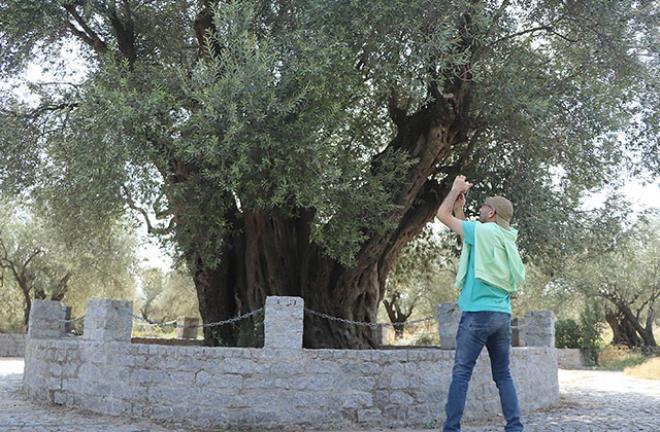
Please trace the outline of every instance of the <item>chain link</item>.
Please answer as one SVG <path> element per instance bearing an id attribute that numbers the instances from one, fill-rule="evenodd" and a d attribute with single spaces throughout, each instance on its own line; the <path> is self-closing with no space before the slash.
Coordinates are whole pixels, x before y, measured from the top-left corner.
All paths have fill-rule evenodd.
<path id="1" fill-rule="evenodd" d="M 336 317 L 322 313 L 318 312 L 305 308 L 304 310 L 310 314 L 331 320 L 347 324 L 365 326 L 373 328 L 382 327 L 394 327 L 398 325 L 407 326 L 412 324 L 416 324 L 424 322 L 433 321 L 437 318 L 433 317 L 428 317 L 416 320 L 408 321 L 401 323 L 373 323 L 354 321 Z M 511 328 L 515 329 L 527 327 L 530 324 L 520 324 L 516 325 L 512 325 Z"/>
<path id="2" fill-rule="evenodd" d="M 228 324 L 232 324 L 236 322 L 249 317 L 254 316 L 262 312 L 263 312 L 264 308 L 258 309 L 240 316 L 226 320 L 217 322 L 198 325 L 184 326 L 180 326 L 177 328 L 192 328 L 199 327 L 203 328 L 208 327 L 213 327 L 220 326 Z"/>
<path id="3" fill-rule="evenodd" d="M 241 320 L 258 314 L 264 311 L 263 307 L 240 316 L 217 322 L 193 325 L 177 325 L 177 320 L 162 322 L 150 322 L 141 316 L 133 315 L 131 316 L 138 321 L 143 321 L 139 325 L 159 327 L 188 328 L 197 328 L 216 327 L 224 325 L 232 324 Z M 304 311 L 312 315 L 338 322 L 346 324 L 364 326 L 372 328 L 385 327 L 407 326 L 411 325 L 435 320 L 435 317 L 426 317 L 421 319 L 403 322 L 404 323 L 375 323 L 354 321 L 333 316 L 305 308 Z M 79 321 L 85 318 L 85 314 L 77 318 L 68 320 L 61 320 L 61 322 L 68 323 Z M 529 324 L 519 324 L 517 325 L 512 325 L 512 328 L 524 328 Z"/>
<path id="4" fill-rule="evenodd" d="M 140 316 L 134 315 L 132 315 L 133 319 L 137 320 L 142 322 L 137 324 L 139 325 L 148 326 L 152 326 L 169 327 L 173 326 L 177 321 L 175 320 L 164 322 L 151 322 L 148 320 Z"/>
<path id="5" fill-rule="evenodd" d="M 354 321 L 349 320 L 332 316 L 305 308 L 304 310 L 310 314 L 324 318 L 334 321 L 341 322 L 347 324 L 364 326 L 372 328 L 385 327 L 393 327 L 401 325 L 404 326 L 435 320 L 435 317 L 428 317 L 421 319 L 411 321 L 407 321 L 403 323 L 374 323 Z"/>
<path id="6" fill-rule="evenodd" d="M 60 320 L 60 322 L 66 323 L 70 323 L 79 321 L 85 318 L 85 315 L 83 315 L 77 318 L 65 320 Z"/>
<path id="7" fill-rule="evenodd" d="M 265 309 L 262 308 L 255 310 L 237 317 L 232 318 L 222 321 L 203 324 L 187 325 L 177 325 L 177 320 L 159 323 L 150 323 L 142 317 L 137 316 L 133 314 L 133 318 L 143 321 L 145 321 L 139 325 L 156 326 L 162 327 L 183 328 L 198 328 L 215 327 L 234 323 L 246 318 L 256 315 L 262 312 Z"/>

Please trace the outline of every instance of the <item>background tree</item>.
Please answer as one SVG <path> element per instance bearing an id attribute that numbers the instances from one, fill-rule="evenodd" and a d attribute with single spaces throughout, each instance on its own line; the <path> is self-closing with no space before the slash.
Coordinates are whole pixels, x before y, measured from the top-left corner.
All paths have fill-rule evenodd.
<path id="1" fill-rule="evenodd" d="M 263 307 L 266 295 L 302 295 L 308 308 L 351 320 L 374 322 L 385 291 L 387 278 L 401 249 L 431 220 L 456 173 L 461 172 L 477 183 L 475 194 L 504 193 L 517 203 L 524 249 L 536 255 L 553 255 L 572 234 L 571 218 L 581 191 L 615 179 L 622 165 L 642 155 L 649 169 L 658 169 L 657 116 L 657 9 L 652 1 L 485 1 L 467 0 L 388 2 L 247 1 L 109 2 L 53 0 L 35 3 L 0 1 L 0 72 L 6 77 L 21 71 L 36 54 L 55 64 L 60 47 L 76 40 L 90 69 L 84 79 L 69 86 L 65 80 L 33 87 L 31 105 L 3 94 L 0 169 L 3 190 L 29 190 L 43 197 L 61 225 L 75 225 L 91 232 L 129 208 L 150 219 L 149 231 L 172 241 L 193 275 L 202 319 L 209 323 Z M 337 325 L 320 317 L 305 317 L 305 347 L 375 347 L 369 329 Z M 204 333 L 208 344 L 236 344 L 240 328 L 223 327 L 218 334 Z"/>
<path id="2" fill-rule="evenodd" d="M 416 318 L 435 317 L 437 304 L 450 301 L 455 301 L 456 291 L 453 287 L 455 275 L 456 253 L 456 241 L 454 236 L 444 228 L 428 225 L 419 236 L 407 244 L 397 258 L 387 281 L 385 298 L 383 302 L 384 315 L 391 323 L 395 324 L 395 337 L 401 338 L 405 329 L 405 324 L 414 314 Z"/>
<path id="3" fill-rule="evenodd" d="M 23 299 L 23 311 L 22 324 L 27 326 L 30 311 L 33 300 L 48 300 L 62 301 L 69 288 L 69 281 L 72 275 L 72 269 L 59 259 L 57 248 L 53 248 L 53 243 L 44 241 L 48 236 L 47 226 L 40 220 L 35 218 L 31 215 L 24 215 L 22 219 L 8 219 L 6 210 L 0 230 L 0 288 L 5 289 L 12 285 L 19 289 Z"/>
<path id="4" fill-rule="evenodd" d="M 131 299 L 134 288 L 133 273 L 136 263 L 134 255 L 134 244 L 123 226 L 116 226 L 111 231 L 94 236 L 92 243 L 78 243 L 75 233 L 63 237 L 43 213 L 37 209 L 34 202 L 27 201 L 5 200 L 1 204 L 0 245 L 0 259 L 2 303 L 7 302 L 14 306 L 1 309 L 0 316 L 9 328 L 17 329 L 15 310 L 22 310 L 21 323 L 27 325 L 32 300 L 45 299 L 63 301 L 72 307 L 72 313 L 76 316 L 83 315 L 87 299 L 94 296 Z M 20 292 L 20 302 L 15 296 Z"/>
<path id="5" fill-rule="evenodd" d="M 567 275 L 567 282 L 588 296 L 596 296 L 606 300 L 610 306 L 609 311 L 605 312 L 605 317 L 614 334 L 614 341 L 633 347 L 641 345 L 652 347 L 657 346 L 653 331 L 655 323 L 657 305 L 660 298 L 660 221 L 656 218 L 642 218 L 620 234 L 619 233 L 608 252 L 576 257 L 574 264 Z"/>
<path id="6" fill-rule="evenodd" d="M 138 295 L 138 299 L 141 304 L 140 309 L 141 316 L 148 322 L 164 322 L 174 320 L 180 316 L 195 317 L 199 316 L 198 307 L 196 299 L 194 285 L 188 273 L 182 269 L 167 272 L 157 268 L 150 268 L 140 272 L 140 287 L 141 295 Z"/>

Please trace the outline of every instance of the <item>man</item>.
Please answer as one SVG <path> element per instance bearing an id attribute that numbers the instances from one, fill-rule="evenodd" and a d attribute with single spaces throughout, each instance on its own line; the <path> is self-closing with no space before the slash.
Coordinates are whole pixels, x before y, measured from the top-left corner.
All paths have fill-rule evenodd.
<path id="1" fill-rule="evenodd" d="M 469 382 L 476 361 L 483 347 L 487 348 L 491 362 L 492 375 L 498 389 L 501 404 L 506 423 L 505 432 L 523 431 L 516 392 L 509 368 L 511 337 L 511 311 L 510 296 L 524 280 L 524 268 L 516 245 L 517 231 L 509 226 L 513 211 L 512 203 L 504 197 L 492 197 L 487 199 L 480 209 L 480 222 L 464 220 L 463 208 L 466 193 L 472 186 L 462 175 L 455 179 L 451 190 L 442 203 L 436 215 L 442 223 L 462 237 L 463 245 L 455 286 L 460 289 L 459 304 L 462 314 L 456 338 L 457 345 L 451 383 L 445 408 L 446 416 L 443 432 L 460 431 L 460 422 L 463 414 Z M 455 213 L 459 217 L 452 216 L 452 209 Z"/>

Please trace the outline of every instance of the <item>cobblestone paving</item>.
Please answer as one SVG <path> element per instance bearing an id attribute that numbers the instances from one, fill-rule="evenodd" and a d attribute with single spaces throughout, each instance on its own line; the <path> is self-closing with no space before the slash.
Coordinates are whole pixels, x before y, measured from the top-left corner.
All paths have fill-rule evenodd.
<path id="1" fill-rule="evenodd" d="M 660 382 L 636 379 L 626 376 L 619 372 L 560 370 L 559 374 L 561 398 L 558 406 L 524 416 L 525 431 L 532 432 L 660 432 Z M 121 418 L 104 416 L 80 411 L 29 403 L 21 392 L 23 359 L 0 359 L 0 432 L 149 432 L 184 431 L 184 429 Z M 503 430 L 503 421 L 500 417 L 486 424 L 465 424 L 463 432 L 494 432 Z M 372 429 L 360 432 L 422 432 L 410 430 Z M 299 428 L 291 428 L 288 432 L 312 431 Z"/>

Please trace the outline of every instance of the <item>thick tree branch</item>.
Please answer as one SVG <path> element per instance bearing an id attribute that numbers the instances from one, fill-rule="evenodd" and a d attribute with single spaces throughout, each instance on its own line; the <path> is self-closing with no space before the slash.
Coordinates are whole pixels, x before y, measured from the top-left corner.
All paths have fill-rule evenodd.
<path id="1" fill-rule="evenodd" d="M 493 46 L 510 39 L 527 34 L 532 34 L 538 32 L 546 32 L 553 35 L 557 36 L 569 42 L 574 43 L 578 42 L 578 40 L 572 39 L 555 31 L 553 25 L 545 25 L 543 26 L 535 27 L 511 34 L 505 36 L 489 44 L 488 47 L 493 47 Z"/>
<path id="2" fill-rule="evenodd" d="M 37 256 L 44 252 L 40 249 L 35 249 L 32 253 L 28 258 L 23 264 L 21 270 L 21 274 L 23 274 L 24 275 L 30 262 Z"/>
<path id="3" fill-rule="evenodd" d="M 126 1 L 124 1 L 124 9 L 126 17 L 123 19 L 119 16 L 116 9 L 110 9 L 109 18 L 116 37 L 120 52 L 124 58 L 126 58 L 131 69 L 137 58 L 137 52 L 135 44 L 136 40 L 135 25 L 130 7 Z"/>
<path id="4" fill-rule="evenodd" d="M 78 25 L 83 29 L 81 30 L 77 29 L 74 24 L 69 21 L 68 24 L 69 29 L 78 37 L 93 48 L 98 54 L 104 54 L 108 51 L 108 47 L 105 41 L 102 40 L 98 35 L 85 21 L 76 10 L 76 6 L 73 4 L 65 4 L 63 7 L 73 18 Z"/>
<path id="5" fill-rule="evenodd" d="M 136 205 L 129 191 L 125 186 L 121 186 L 121 188 L 128 204 L 129 208 L 139 212 L 143 217 L 147 226 L 147 230 L 149 234 L 162 235 L 166 235 L 172 233 L 174 229 L 175 225 L 175 219 L 173 216 L 166 227 L 156 227 L 152 224 L 149 216 L 146 210 Z"/>

